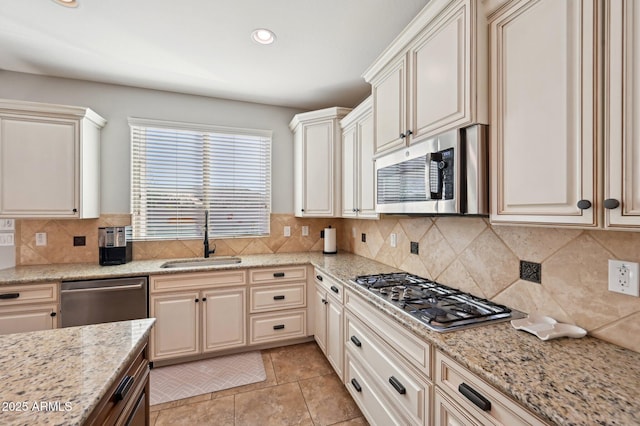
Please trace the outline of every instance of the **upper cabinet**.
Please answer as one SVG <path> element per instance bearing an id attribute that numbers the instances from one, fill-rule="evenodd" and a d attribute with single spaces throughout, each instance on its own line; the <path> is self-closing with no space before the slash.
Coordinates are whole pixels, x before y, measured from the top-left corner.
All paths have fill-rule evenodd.
<path id="1" fill-rule="evenodd" d="M 487 43 L 486 18 L 481 9 L 482 2 L 474 0 L 432 0 L 382 54 L 363 76 L 372 86 L 375 145 L 375 152 L 379 153 L 410 144 L 451 129 L 475 123 L 488 124 L 487 75 Z"/>
<path id="2" fill-rule="evenodd" d="M 374 146 L 372 101 L 370 96 L 339 122 L 342 128 L 342 217 L 363 218 L 379 218 L 375 211 L 375 172 L 373 159 L 374 153 Z"/>
<path id="3" fill-rule="evenodd" d="M 604 197 L 605 226 L 613 228 L 640 228 L 640 118 L 640 51 L 640 5 L 637 0 L 605 1 L 605 100 L 604 104 L 605 122 L 605 156 Z"/>
<path id="4" fill-rule="evenodd" d="M 5 100 L 0 100 L 0 217 L 21 218 L 97 218 L 100 214 L 100 132 L 106 121 L 90 109 L 57 105 Z"/>
<path id="5" fill-rule="evenodd" d="M 340 217 L 341 211 L 341 132 L 339 121 L 352 110 L 335 107 L 312 112 L 297 114 L 288 125 L 294 134 L 294 214 L 298 217 Z"/>

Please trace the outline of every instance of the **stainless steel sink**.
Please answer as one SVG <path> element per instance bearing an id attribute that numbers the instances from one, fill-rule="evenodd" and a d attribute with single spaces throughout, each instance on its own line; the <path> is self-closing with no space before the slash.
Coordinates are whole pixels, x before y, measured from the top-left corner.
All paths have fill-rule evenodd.
<path id="1" fill-rule="evenodd" d="M 166 262 L 159 267 L 163 268 L 191 268 L 207 266 L 215 266 L 235 264 L 241 263 L 241 258 L 230 256 L 221 256 L 217 257 L 183 260 L 171 261 Z"/>

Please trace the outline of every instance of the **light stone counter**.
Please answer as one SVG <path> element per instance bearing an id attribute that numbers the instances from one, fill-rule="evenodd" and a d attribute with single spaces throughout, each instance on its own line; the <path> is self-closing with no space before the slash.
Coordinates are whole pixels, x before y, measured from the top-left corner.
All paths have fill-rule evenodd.
<path id="1" fill-rule="evenodd" d="M 21 267 L 0 271 L 0 285 L 21 283 L 183 272 L 306 264 L 311 263 L 329 275 L 344 282 L 347 287 L 360 294 L 374 306 L 478 375 L 498 389 L 550 423 L 564 425 L 640 425 L 640 354 L 590 337 L 579 339 L 562 338 L 545 342 L 530 334 L 513 329 L 508 322 L 443 334 L 432 331 L 411 317 L 348 281 L 356 275 L 398 271 L 394 268 L 353 254 L 323 255 L 319 253 L 293 253 L 243 256 L 241 264 L 210 267 L 174 269 L 161 269 L 162 260 L 138 261 L 124 265 L 103 267 L 88 264 Z M 452 286 L 456 283 L 443 283 Z"/>
<path id="2" fill-rule="evenodd" d="M 137 320 L 0 336 L 0 424 L 4 426 L 19 425 L 79 425 L 85 421 L 126 366 L 131 363 L 146 341 L 155 319 Z"/>

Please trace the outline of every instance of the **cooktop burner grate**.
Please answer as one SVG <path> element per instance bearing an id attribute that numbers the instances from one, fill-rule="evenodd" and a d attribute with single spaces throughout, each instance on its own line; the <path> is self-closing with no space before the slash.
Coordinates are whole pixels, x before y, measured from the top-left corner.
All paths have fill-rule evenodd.
<path id="1" fill-rule="evenodd" d="M 496 321 L 502 321 L 523 315 L 517 311 L 513 311 L 507 307 L 419 276 L 407 273 L 391 273 L 387 274 L 365 275 L 356 277 L 353 281 L 416 318 L 432 329 L 441 332 L 470 327 Z"/>

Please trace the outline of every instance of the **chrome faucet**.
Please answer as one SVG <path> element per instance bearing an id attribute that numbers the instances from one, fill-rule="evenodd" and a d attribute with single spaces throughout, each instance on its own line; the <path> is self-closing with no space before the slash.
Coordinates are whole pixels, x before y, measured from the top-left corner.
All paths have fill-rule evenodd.
<path id="1" fill-rule="evenodd" d="M 210 250 L 209 245 L 208 226 L 209 228 L 209 210 L 205 210 L 205 214 L 204 235 L 204 258 L 208 258 L 210 254 L 214 254 L 216 249 L 216 247 L 214 243 L 213 248 L 214 249 Z"/>

